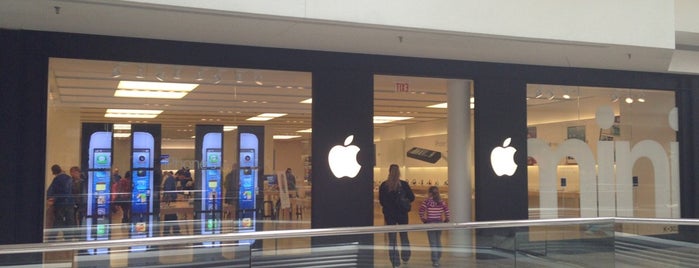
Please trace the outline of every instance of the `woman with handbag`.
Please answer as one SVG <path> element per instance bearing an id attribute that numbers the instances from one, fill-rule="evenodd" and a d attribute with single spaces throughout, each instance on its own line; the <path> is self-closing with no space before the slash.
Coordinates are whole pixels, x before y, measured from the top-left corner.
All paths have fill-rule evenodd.
<path id="1" fill-rule="evenodd" d="M 379 188 L 379 198 L 386 225 L 408 224 L 408 213 L 410 210 L 410 203 L 415 200 L 415 195 L 407 182 L 400 180 L 400 173 L 399 166 L 395 164 L 391 164 L 389 168 L 389 172 L 387 180 L 382 183 Z M 397 239 L 395 233 L 388 233 L 389 247 L 389 257 L 393 267 L 399 267 L 401 262 L 407 263 L 411 255 L 409 239 L 407 232 L 400 232 L 401 245 L 400 256 L 397 247 Z"/>

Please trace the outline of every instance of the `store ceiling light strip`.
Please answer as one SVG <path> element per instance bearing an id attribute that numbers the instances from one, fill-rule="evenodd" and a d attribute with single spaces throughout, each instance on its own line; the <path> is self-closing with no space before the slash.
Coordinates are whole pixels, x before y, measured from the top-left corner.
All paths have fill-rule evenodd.
<path id="1" fill-rule="evenodd" d="M 162 110 L 145 110 L 123 109 L 107 109 L 104 117 L 113 118 L 154 118 L 164 111 Z"/>
<path id="2" fill-rule="evenodd" d="M 178 99 L 182 98 L 199 86 L 199 84 L 183 83 L 153 82 L 141 81 L 120 81 L 116 91 L 115 91 L 114 96 L 119 97 L 153 98 Z"/>
<path id="3" fill-rule="evenodd" d="M 264 114 L 260 114 L 257 116 L 246 119 L 246 120 L 251 121 L 267 121 L 276 118 L 288 115 L 285 113 L 262 113 Z"/>
<path id="4" fill-rule="evenodd" d="M 131 130 L 131 124 L 114 124 L 113 127 L 114 130 Z"/>
<path id="5" fill-rule="evenodd" d="M 292 139 L 302 137 L 298 135 L 273 135 L 273 139 L 277 140 L 281 140 Z"/>
<path id="6" fill-rule="evenodd" d="M 414 118 L 412 117 L 411 117 L 391 116 L 374 116 L 373 119 L 373 123 L 375 124 L 379 124 L 388 123 L 396 121 L 407 120 Z"/>

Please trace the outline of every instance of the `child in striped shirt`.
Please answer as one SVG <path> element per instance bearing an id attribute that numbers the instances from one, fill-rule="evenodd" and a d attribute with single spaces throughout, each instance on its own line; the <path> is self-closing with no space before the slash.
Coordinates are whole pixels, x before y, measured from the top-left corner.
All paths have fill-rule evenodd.
<path id="1" fill-rule="evenodd" d="M 450 213 L 446 202 L 441 199 L 438 187 L 436 186 L 431 186 L 428 190 L 428 198 L 422 202 L 419 208 L 419 215 L 423 223 L 434 223 L 449 222 Z M 439 260 L 441 256 L 441 230 L 430 230 L 432 231 L 427 231 L 429 243 L 432 250 L 431 255 L 431 259 L 434 267 L 439 267 Z"/>

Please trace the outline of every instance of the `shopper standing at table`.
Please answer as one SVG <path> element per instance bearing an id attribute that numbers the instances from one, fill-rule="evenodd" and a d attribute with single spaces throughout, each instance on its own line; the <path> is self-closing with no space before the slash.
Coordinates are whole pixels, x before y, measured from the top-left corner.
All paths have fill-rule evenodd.
<path id="1" fill-rule="evenodd" d="M 415 196 L 408 183 L 400 179 L 400 173 L 399 166 L 395 164 L 391 164 L 389 168 L 389 172 L 387 180 L 381 183 L 379 190 L 379 198 L 386 225 L 408 224 L 409 202 L 407 207 L 400 203 L 414 201 Z M 389 245 L 389 257 L 393 267 L 399 267 L 401 259 L 406 264 L 411 256 L 410 244 L 407 232 L 400 232 L 401 246 L 400 255 L 397 249 L 397 239 L 395 233 L 388 233 Z M 408 199 L 405 201 L 400 201 L 400 199 Z"/>
<path id="2" fill-rule="evenodd" d="M 449 222 L 450 216 L 449 209 L 446 202 L 442 200 L 437 186 L 431 186 L 428 190 L 428 198 L 422 202 L 419 208 L 419 215 L 422 222 L 427 224 L 434 223 Z M 428 239 L 431 249 L 431 259 L 434 267 L 440 267 L 439 261 L 442 252 L 441 245 L 441 230 L 432 230 L 427 231 Z"/>

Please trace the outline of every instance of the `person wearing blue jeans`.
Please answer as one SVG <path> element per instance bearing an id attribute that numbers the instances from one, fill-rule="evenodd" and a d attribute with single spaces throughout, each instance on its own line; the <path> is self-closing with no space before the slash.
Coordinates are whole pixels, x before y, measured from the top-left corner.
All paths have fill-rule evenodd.
<path id="1" fill-rule="evenodd" d="M 434 223 L 449 222 L 450 213 L 446 202 L 442 200 L 437 186 L 431 186 L 428 190 L 428 198 L 422 202 L 419 208 L 419 215 L 423 223 Z M 442 254 L 441 238 L 442 230 L 432 230 L 427 231 L 428 239 L 431 250 L 431 260 L 433 264 L 433 267 L 439 267 L 440 265 L 439 261 Z"/>
<path id="2" fill-rule="evenodd" d="M 398 165 L 392 164 L 389 168 L 389 172 L 387 180 L 382 183 L 379 188 L 379 198 L 386 225 L 408 224 L 408 217 L 409 207 L 407 210 L 399 204 L 399 197 L 403 197 L 411 202 L 414 201 L 415 197 L 408 183 L 400 179 L 400 171 Z M 388 233 L 389 247 L 389 259 L 394 267 L 399 267 L 401 263 L 401 259 L 406 264 L 409 260 L 411 255 L 410 244 L 407 232 L 400 232 L 401 245 L 400 250 L 400 255 L 397 246 L 396 233 Z"/>

